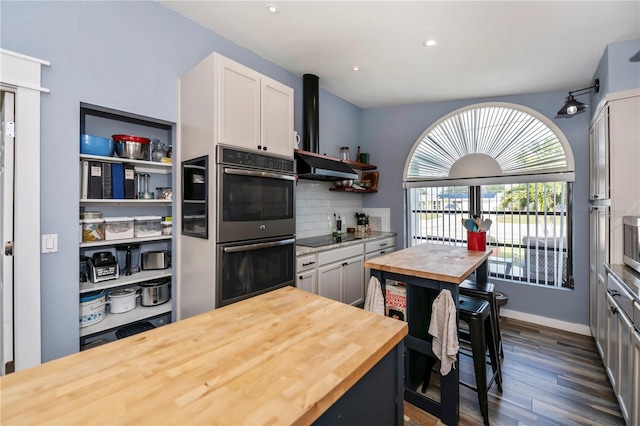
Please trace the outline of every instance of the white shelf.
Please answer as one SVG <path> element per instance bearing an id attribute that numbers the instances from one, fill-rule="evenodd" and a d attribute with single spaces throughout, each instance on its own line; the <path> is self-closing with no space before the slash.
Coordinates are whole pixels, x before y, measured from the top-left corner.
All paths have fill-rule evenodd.
<path id="1" fill-rule="evenodd" d="M 172 205 L 172 200 L 160 199 L 80 199 L 80 205 L 83 206 L 93 205 L 114 206 L 166 206 L 168 207 Z"/>
<path id="2" fill-rule="evenodd" d="M 81 243 L 79 244 L 80 248 L 96 247 L 107 246 L 113 246 L 121 244 L 133 243 L 146 242 L 156 241 L 171 240 L 172 236 L 168 235 L 169 236 L 160 236 L 141 238 L 133 238 L 114 240 L 105 240 L 89 242 Z"/>
<path id="3" fill-rule="evenodd" d="M 172 163 L 150 162 L 152 161 L 134 160 L 125 158 L 90 155 L 84 154 L 80 154 L 80 160 L 87 160 L 100 161 L 114 163 L 119 163 L 134 164 L 136 171 L 144 171 L 153 173 L 166 174 L 172 173 Z"/>
<path id="4" fill-rule="evenodd" d="M 120 275 L 120 278 L 115 280 L 110 280 L 94 283 L 88 281 L 80 284 L 80 294 L 85 293 L 129 285 L 151 280 L 168 277 L 172 277 L 172 269 L 170 268 L 163 270 L 155 270 L 143 271 L 128 276 Z"/>
<path id="5" fill-rule="evenodd" d="M 107 313 L 109 308 L 107 305 L 107 312 L 104 320 L 90 326 L 80 328 L 80 337 L 84 337 L 90 335 L 128 324 L 134 322 L 166 313 L 171 312 L 172 308 L 172 302 L 171 299 L 169 301 L 161 305 L 150 307 L 141 306 L 138 301 L 136 308 L 126 313 L 114 314 Z"/>

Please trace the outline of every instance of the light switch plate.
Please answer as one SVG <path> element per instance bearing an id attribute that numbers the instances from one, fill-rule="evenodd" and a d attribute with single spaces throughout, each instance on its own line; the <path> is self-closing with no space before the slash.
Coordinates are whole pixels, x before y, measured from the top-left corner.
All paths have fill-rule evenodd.
<path id="1" fill-rule="evenodd" d="M 58 234 L 42 234 L 42 253 L 53 253 L 58 251 Z"/>

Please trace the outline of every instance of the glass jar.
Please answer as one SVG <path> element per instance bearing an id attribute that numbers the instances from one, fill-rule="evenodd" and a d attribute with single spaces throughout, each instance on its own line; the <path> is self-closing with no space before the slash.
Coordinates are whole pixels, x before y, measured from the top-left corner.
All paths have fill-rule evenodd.
<path id="1" fill-rule="evenodd" d="M 161 142 L 157 141 L 156 141 L 153 146 L 152 157 L 152 161 L 157 162 L 161 162 L 163 157 L 166 157 L 166 152 L 165 144 Z"/>
<path id="2" fill-rule="evenodd" d="M 350 156 L 350 152 L 349 147 L 344 146 L 340 148 L 340 159 L 349 161 L 350 160 L 351 160 Z"/>

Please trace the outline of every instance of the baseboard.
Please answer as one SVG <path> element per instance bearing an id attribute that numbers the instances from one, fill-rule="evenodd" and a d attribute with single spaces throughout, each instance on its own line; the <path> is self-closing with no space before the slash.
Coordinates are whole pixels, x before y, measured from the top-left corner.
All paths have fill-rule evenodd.
<path id="1" fill-rule="evenodd" d="M 500 316 L 519 320 L 548 327 L 579 334 L 589 336 L 591 335 L 590 327 L 587 325 L 568 322 L 521 312 L 502 308 L 500 308 Z"/>

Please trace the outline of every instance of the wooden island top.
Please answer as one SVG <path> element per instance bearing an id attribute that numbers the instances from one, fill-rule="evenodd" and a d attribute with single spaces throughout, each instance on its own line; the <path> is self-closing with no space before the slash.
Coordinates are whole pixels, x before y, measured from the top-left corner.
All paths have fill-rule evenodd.
<path id="1" fill-rule="evenodd" d="M 402 341 L 408 330 L 406 323 L 362 310 L 290 287 L 286 287 L 187 319 L 59 359 L 0 378 L 1 408 L 0 423 L 4 425 L 23 424 L 105 425 L 130 424 L 206 424 L 210 425 L 309 424 L 315 421 L 392 349 Z"/>
<path id="2" fill-rule="evenodd" d="M 477 251 L 469 250 L 465 247 L 424 243 L 378 257 L 365 262 L 364 267 L 382 271 L 452 283 L 459 284 L 488 259 L 493 250 Z"/>

